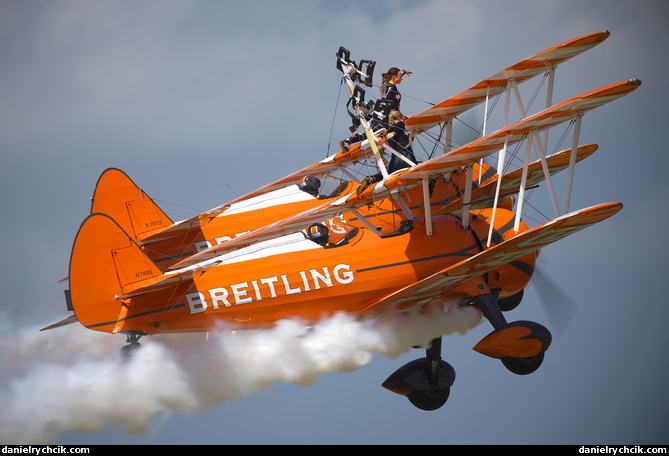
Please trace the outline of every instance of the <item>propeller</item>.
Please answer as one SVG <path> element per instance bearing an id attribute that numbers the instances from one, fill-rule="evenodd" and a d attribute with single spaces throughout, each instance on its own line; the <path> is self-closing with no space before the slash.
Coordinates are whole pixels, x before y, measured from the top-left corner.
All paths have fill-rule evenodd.
<path id="1" fill-rule="evenodd" d="M 552 326 L 557 334 L 562 335 L 566 331 L 572 320 L 577 310 L 577 305 L 574 299 L 565 292 L 564 288 L 560 285 L 551 277 L 542 271 L 546 268 L 546 262 L 540 259 L 538 261 L 544 265 L 538 264 L 534 271 L 531 283 L 533 283 L 542 305 L 547 314 Z"/>

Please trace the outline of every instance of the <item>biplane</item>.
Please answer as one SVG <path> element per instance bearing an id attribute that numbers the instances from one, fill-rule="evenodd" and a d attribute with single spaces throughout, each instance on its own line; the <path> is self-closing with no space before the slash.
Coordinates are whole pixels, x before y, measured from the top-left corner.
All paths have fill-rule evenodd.
<path id="1" fill-rule="evenodd" d="M 342 311 L 366 319 L 390 313 L 443 312 L 446 301 L 472 309 L 491 324 L 493 330 L 472 349 L 502 362 L 507 369 L 520 375 L 536 371 L 553 339 L 548 329 L 534 321 L 507 321 L 504 314 L 518 305 L 531 278 L 541 248 L 610 217 L 622 209 L 621 203 L 607 203 L 569 212 L 569 196 L 575 165 L 598 150 L 595 144 L 579 145 L 579 133 L 585 113 L 634 91 L 641 83 L 635 79 L 607 85 L 553 105 L 551 97 L 556 66 L 603 42 L 610 34 L 604 31 L 574 39 L 538 53 L 405 120 L 415 151 L 423 142 L 429 145 L 422 158 L 393 173 L 387 170 L 388 156 L 399 153 L 390 146 L 384 119 L 384 100 L 371 98 L 368 89 L 373 86 L 374 60 L 354 61 L 342 46 L 336 54 L 336 65 L 351 96 L 347 108 L 353 120 L 352 130 L 361 128 L 365 138 L 301 170 L 194 217 L 175 222 L 122 171 L 109 167 L 99 178 L 92 199 L 91 212 L 78 229 L 71 252 L 66 299 L 70 317 L 45 329 L 77 322 L 91 330 L 126 335 L 125 356 L 139 347 L 140 337 L 165 333 L 208 332 L 223 322 L 239 330 L 270 327 L 280 320 L 296 318 L 310 325 Z M 441 337 L 434 338 L 422 357 L 400 368 L 382 384 L 386 389 L 405 396 L 418 408 L 434 411 L 447 401 L 455 376 L 454 368 L 441 358 Z M 454 120 L 469 110 L 484 108 L 484 126 L 492 100 L 505 98 L 504 125 L 490 134 L 485 127 L 476 139 L 457 146 L 453 139 Z M 548 188 L 556 217 L 531 227 L 522 216 L 527 196 L 538 185 Z M 539 74 L 547 81 L 546 108 L 527 116 L 518 87 Z M 573 133 L 571 147 L 549 155 L 546 151 L 545 131 L 561 124 Z M 558 204 L 552 176 L 567 169 L 568 175 L 563 207 Z M 509 105 L 515 96 L 522 117 L 517 122 L 507 122 Z M 381 179 L 369 185 L 361 185 L 364 176 L 380 171 Z M 503 173 L 511 154 L 523 164 Z"/>

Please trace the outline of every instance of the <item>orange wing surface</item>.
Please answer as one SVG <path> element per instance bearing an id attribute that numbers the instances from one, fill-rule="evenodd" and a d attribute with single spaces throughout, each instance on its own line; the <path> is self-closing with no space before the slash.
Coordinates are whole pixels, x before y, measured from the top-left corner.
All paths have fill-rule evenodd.
<path id="1" fill-rule="evenodd" d="M 598 88 L 560 103 L 486 136 L 480 138 L 439 157 L 432 159 L 417 166 L 400 171 L 385 181 L 385 185 L 389 188 L 410 184 L 420 180 L 425 176 L 446 172 L 461 166 L 471 163 L 501 149 L 505 144 L 509 145 L 518 142 L 523 139 L 532 131 L 541 131 L 565 122 L 634 91 L 641 83 L 637 80 L 629 80 Z"/>
<path id="2" fill-rule="evenodd" d="M 409 117 L 405 123 L 408 130 L 418 133 L 428 130 L 438 123 L 443 122 L 460 114 L 482 103 L 488 97 L 492 97 L 506 91 L 508 80 L 512 78 L 518 83 L 526 81 L 573 57 L 578 55 L 604 41 L 611 34 L 607 31 L 603 31 L 573 39 L 538 53 L 487 78 L 466 90 L 418 114 Z"/>
<path id="3" fill-rule="evenodd" d="M 378 313 L 390 310 L 402 310 L 409 307 L 419 306 L 460 284 L 481 276 L 497 268 L 594 224 L 612 216 L 622 209 L 622 203 L 608 203 L 584 209 L 562 216 L 535 227 L 434 274 L 416 283 L 403 288 L 371 304 L 361 311 L 365 313 Z"/>
<path id="4" fill-rule="evenodd" d="M 230 202 L 233 203 L 260 195 L 286 186 L 291 184 L 300 183 L 305 176 L 312 175 L 319 176 L 328 173 L 332 173 L 346 165 L 356 161 L 360 161 L 373 156 L 373 153 L 368 141 L 364 141 L 350 145 L 348 150 L 341 151 L 305 168 L 242 196 Z M 379 141 L 384 142 L 384 139 L 379 138 Z"/>

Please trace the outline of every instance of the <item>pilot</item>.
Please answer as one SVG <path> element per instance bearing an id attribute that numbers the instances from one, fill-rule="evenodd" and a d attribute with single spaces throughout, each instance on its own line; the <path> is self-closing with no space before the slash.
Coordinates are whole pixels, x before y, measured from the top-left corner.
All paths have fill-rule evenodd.
<path id="1" fill-rule="evenodd" d="M 319 191 L 321 183 L 319 179 L 312 175 L 306 175 L 303 179 L 299 185 L 299 189 L 313 196 L 318 197 L 319 195 Z"/>
<path id="2" fill-rule="evenodd" d="M 307 228 L 307 235 L 310 240 L 320 245 L 325 247 L 328 243 L 329 237 L 329 230 L 324 224 L 320 223 L 316 223 Z"/>
<path id="3" fill-rule="evenodd" d="M 359 227 L 353 227 L 347 231 L 345 235 L 339 239 L 332 242 L 330 242 L 330 230 L 322 223 L 314 223 L 306 230 L 307 238 L 311 241 L 325 248 L 339 247 L 348 244 L 352 238 L 354 238 L 359 233 Z"/>

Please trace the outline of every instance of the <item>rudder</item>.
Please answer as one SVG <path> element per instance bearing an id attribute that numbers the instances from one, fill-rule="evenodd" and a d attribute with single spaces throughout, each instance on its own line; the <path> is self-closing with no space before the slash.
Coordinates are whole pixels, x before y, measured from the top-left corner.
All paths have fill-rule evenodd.
<path id="1" fill-rule="evenodd" d="M 73 310 L 80 323 L 89 329 L 115 333 L 122 330 L 128 307 L 119 298 L 132 284 L 163 275 L 162 271 L 146 256 L 139 246 L 122 228 L 116 221 L 106 214 L 94 213 L 85 219 L 76 235 L 71 254 L 69 270 L 70 293 Z"/>
<path id="2" fill-rule="evenodd" d="M 151 198 L 131 180 L 127 174 L 117 168 L 108 168 L 99 177 L 92 200 L 91 209 L 91 214 L 98 213 L 106 214 L 115 220 L 129 234 L 136 240 L 140 241 L 151 233 L 170 227 L 174 223 Z"/>

